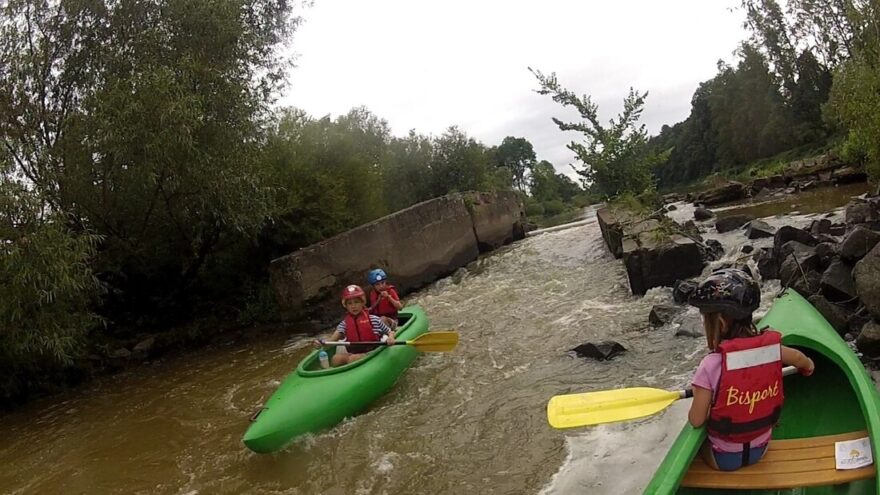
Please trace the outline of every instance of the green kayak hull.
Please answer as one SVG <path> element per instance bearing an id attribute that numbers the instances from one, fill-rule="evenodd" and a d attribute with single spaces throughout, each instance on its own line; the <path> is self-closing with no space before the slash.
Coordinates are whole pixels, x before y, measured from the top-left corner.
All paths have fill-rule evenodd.
<path id="1" fill-rule="evenodd" d="M 794 375 L 785 378 L 785 400 L 779 424 L 773 431 L 773 439 L 793 439 L 868 430 L 874 455 L 880 454 L 880 397 L 862 364 L 838 334 L 812 305 L 791 288 L 773 303 L 769 313 L 760 321 L 759 328 L 771 327 L 783 333 L 783 344 L 800 349 L 808 354 L 816 362 L 816 371 L 809 377 Z M 824 494 L 847 495 L 880 493 L 880 484 L 876 478 L 835 485 L 765 490 L 729 490 L 681 487 L 680 483 L 705 439 L 705 428 L 696 429 L 686 423 L 644 492 L 648 494 L 712 494 L 721 493 L 752 494 Z"/>
<path id="2" fill-rule="evenodd" d="M 412 346 L 401 346 L 380 347 L 354 363 L 330 369 L 321 369 L 318 362 L 318 351 L 311 352 L 284 381 L 268 400 L 257 414 L 243 437 L 244 444 L 251 450 L 258 453 L 269 453 L 278 451 L 303 434 L 319 431 L 333 427 L 345 418 L 357 415 L 392 387 L 399 377 L 418 355 L 418 351 Z M 423 309 L 417 306 L 409 306 L 399 311 L 400 325 L 396 339 L 401 340 L 411 340 L 428 331 L 429 321 Z M 332 355 L 335 349 L 326 349 Z"/>

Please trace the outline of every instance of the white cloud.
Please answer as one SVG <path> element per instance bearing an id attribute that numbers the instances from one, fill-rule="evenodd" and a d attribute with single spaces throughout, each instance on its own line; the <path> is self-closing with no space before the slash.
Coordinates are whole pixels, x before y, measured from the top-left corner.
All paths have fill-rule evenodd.
<path id="1" fill-rule="evenodd" d="M 550 119 L 572 120 L 577 116 L 536 92 L 537 82 L 527 67 L 557 74 L 562 85 L 580 94 L 591 94 L 605 120 L 616 115 L 629 88 L 650 92 L 643 119 L 650 132 L 658 132 L 662 124 L 673 124 L 688 117 L 690 99 L 699 82 L 715 76 L 717 59 L 731 59 L 731 53 L 746 36 L 740 25 L 743 13 L 729 10 L 739 2 L 698 0 L 532 1 L 447 0 L 443 2 L 391 0 L 319 0 L 303 13 L 305 21 L 294 38 L 293 48 L 297 55 L 297 67 L 291 73 L 291 85 L 279 103 L 299 107 L 316 116 L 343 114 L 361 104 L 388 121 L 394 133 L 401 136 L 411 129 L 436 136 L 453 124 L 488 145 L 498 144 L 507 135 L 527 138 L 534 145 L 539 159 L 551 160 L 559 171 L 569 173 L 574 157 L 564 146 L 578 135 L 559 131 Z"/>

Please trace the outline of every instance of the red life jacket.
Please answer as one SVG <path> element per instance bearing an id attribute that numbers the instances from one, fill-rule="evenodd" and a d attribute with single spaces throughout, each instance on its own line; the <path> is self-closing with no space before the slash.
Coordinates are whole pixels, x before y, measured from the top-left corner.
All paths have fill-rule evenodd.
<path id="1" fill-rule="evenodd" d="M 780 335 L 777 331 L 768 330 L 757 336 L 726 340 L 719 345 L 722 361 L 721 375 L 707 426 L 709 434 L 726 441 L 744 444 L 771 430 L 778 420 L 783 404 L 783 389 Z"/>
<path id="2" fill-rule="evenodd" d="M 370 293 L 370 313 L 379 316 L 385 316 L 398 320 L 398 311 L 388 299 L 380 299 L 380 293 L 374 289 Z M 392 299 L 399 300 L 399 297 L 394 286 L 388 285 L 387 291 Z"/>
<path id="3" fill-rule="evenodd" d="M 344 321 L 346 329 L 345 334 L 347 342 L 377 342 L 380 340 L 373 331 L 369 313 L 365 309 L 355 318 L 350 313 L 346 314 Z"/>

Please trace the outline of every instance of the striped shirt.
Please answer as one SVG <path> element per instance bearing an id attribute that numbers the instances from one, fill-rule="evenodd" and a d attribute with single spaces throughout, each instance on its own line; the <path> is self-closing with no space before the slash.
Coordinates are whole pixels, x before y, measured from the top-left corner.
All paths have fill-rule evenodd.
<path id="1" fill-rule="evenodd" d="M 381 339 L 381 336 L 389 334 L 391 330 L 381 319 L 379 316 L 373 315 L 369 315 L 372 329 L 377 339 Z M 341 332 L 344 338 L 347 327 L 345 318 L 336 327 L 336 332 Z"/>

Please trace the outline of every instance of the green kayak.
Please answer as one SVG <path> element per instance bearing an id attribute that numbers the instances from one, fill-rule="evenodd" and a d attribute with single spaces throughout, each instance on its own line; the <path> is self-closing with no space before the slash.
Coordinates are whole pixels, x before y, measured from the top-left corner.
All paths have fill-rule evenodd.
<path id="1" fill-rule="evenodd" d="M 784 388 L 785 399 L 782 414 L 766 454 L 760 462 L 733 472 L 723 473 L 709 467 L 698 452 L 705 439 L 705 428 L 696 429 L 686 424 L 659 467 L 644 494 L 713 494 L 717 493 L 758 494 L 878 494 L 880 489 L 874 465 L 848 470 L 836 469 L 835 442 L 848 441 L 865 438 L 875 457 L 880 453 L 880 397 L 863 366 L 851 350 L 815 308 L 795 291 L 789 289 L 774 304 L 760 324 L 761 328 L 769 326 L 782 332 L 784 344 L 802 350 L 814 360 L 817 368 L 811 377 L 794 376 L 785 377 Z M 850 456 L 860 456 L 861 452 L 854 448 L 848 451 Z"/>
<path id="2" fill-rule="evenodd" d="M 243 438 L 244 445 L 256 453 L 267 453 L 279 450 L 301 435 L 333 427 L 345 418 L 355 416 L 392 387 L 403 372 L 417 356 L 418 351 L 410 345 L 379 347 L 362 359 L 347 365 L 328 369 L 321 369 L 318 360 L 318 351 L 311 352 L 284 381 L 254 417 Z M 428 331 L 429 321 L 421 307 L 409 306 L 399 312 L 400 326 L 395 340 L 411 340 Z M 330 348 L 326 350 L 331 357 L 336 348 Z"/>

